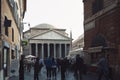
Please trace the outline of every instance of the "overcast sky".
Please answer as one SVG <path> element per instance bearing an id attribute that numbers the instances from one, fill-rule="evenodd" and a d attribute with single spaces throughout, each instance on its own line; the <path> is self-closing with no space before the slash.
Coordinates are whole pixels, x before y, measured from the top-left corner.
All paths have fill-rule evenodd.
<path id="1" fill-rule="evenodd" d="M 73 39 L 77 39 L 82 33 L 83 35 L 83 4 L 82 0 L 27 0 L 27 10 L 25 14 L 24 22 L 30 23 L 30 27 L 34 27 L 34 26 L 39 24 L 46 23 L 52 25 L 57 28 L 61 28 L 66 29 L 66 31 L 69 35 L 71 29 L 72 31 L 72 35 Z M 30 28 L 25 25 L 24 31 L 28 30 Z"/>

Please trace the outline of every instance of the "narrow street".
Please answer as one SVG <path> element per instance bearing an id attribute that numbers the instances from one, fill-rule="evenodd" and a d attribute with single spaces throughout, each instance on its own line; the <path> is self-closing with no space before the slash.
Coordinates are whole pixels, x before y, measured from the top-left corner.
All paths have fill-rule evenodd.
<path id="1" fill-rule="evenodd" d="M 83 80 L 97 80 L 97 78 L 96 74 L 91 73 L 87 73 L 89 74 L 83 75 Z M 31 72 L 25 71 L 25 80 L 34 80 L 34 71 L 35 70 L 31 69 Z M 39 80 L 46 80 L 46 73 L 45 68 L 42 68 L 41 72 L 39 74 Z M 67 73 L 66 78 L 65 80 L 75 80 L 74 76 L 72 72 L 68 72 L 70 73 Z M 56 80 L 61 80 L 61 77 L 60 72 L 57 72 L 57 76 Z M 55 79 L 50 79 L 53 80 Z M 102 80 L 104 80 L 103 78 Z"/>

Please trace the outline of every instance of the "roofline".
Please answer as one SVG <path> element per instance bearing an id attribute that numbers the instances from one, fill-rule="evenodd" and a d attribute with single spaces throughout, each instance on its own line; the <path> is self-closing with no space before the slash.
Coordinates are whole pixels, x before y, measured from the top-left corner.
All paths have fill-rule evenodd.
<path id="1" fill-rule="evenodd" d="M 69 37 L 62 34 L 57 31 L 56 31 L 52 29 L 53 30 L 46 31 L 44 32 L 31 37 L 30 39 L 35 37 L 39 35 L 41 35 L 47 32 L 53 31 L 69 39 L 71 39 Z"/>
<path id="2" fill-rule="evenodd" d="M 56 28 L 39 28 L 33 27 L 30 29 L 39 30 L 37 29 L 44 30 L 50 30 L 48 29 L 60 30 L 66 31 L 66 29 L 62 29 L 58 28 L 60 29 Z"/>

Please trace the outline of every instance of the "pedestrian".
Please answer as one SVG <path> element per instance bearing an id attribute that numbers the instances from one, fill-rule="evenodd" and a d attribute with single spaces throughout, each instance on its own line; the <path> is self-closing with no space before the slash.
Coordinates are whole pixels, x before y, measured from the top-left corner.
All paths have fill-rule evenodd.
<path id="1" fill-rule="evenodd" d="M 39 61 L 40 64 L 43 65 L 44 65 L 44 59 L 41 58 Z"/>
<path id="2" fill-rule="evenodd" d="M 21 56 L 20 64 L 19 71 L 19 80 L 24 80 L 24 57 L 26 56 L 22 55 Z"/>
<path id="3" fill-rule="evenodd" d="M 52 59 L 50 55 L 45 61 L 45 63 L 47 74 L 47 80 L 51 80 L 52 67 Z"/>
<path id="4" fill-rule="evenodd" d="M 65 59 L 62 59 L 61 62 L 61 80 L 65 80 L 65 76 L 66 68 L 66 63 Z"/>
<path id="5" fill-rule="evenodd" d="M 68 75 L 70 66 L 69 59 L 68 60 L 66 56 L 65 58 L 65 62 L 66 70 L 65 75 Z"/>
<path id="6" fill-rule="evenodd" d="M 41 58 L 39 61 L 40 67 L 39 66 L 40 70 L 39 70 L 41 73 L 41 70 L 44 65 L 44 59 Z"/>
<path id="7" fill-rule="evenodd" d="M 61 65 L 61 59 L 59 58 L 56 59 L 57 63 L 57 67 L 58 71 L 59 72 L 61 68 L 60 69 Z"/>
<path id="8" fill-rule="evenodd" d="M 57 63 L 55 59 L 56 58 L 52 58 L 52 75 L 55 80 L 56 80 L 56 75 Z"/>
<path id="9" fill-rule="evenodd" d="M 32 64 L 31 60 L 28 59 L 27 62 L 27 71 L 30 72 L 31 70 Z"/>
<path id="10" fill-rule="evenodd" d="M 36 60 L 34 66 L 34 80 L 39 80 L 39 76 L 38 76 L 40 68 L 39 70 L 39 68 L 40 64 L 39 66 L 39 58 L 36 58 Z"/>
<path id="11" fill-rule="evenodd" d="M 84 68 L 84 61 L 80 56 L 78 53 L 76 56 L 76 60 L 74 65 L 76 66 L 74 66 L 75 70 L 74 74 L 76 79 L 77 80 L 82 80 L 82 76 Z"/>
<path id="12" fill-rule="evenodd" d="M 97 64 L 97 68 L 98 76 L 98 80 L 101 80 L 103 75 L 104 77 L 105 75 L 106 80 L 109 80 L 109 70 L 108 61 L 106 57 L 105 58 L 105 53 L 103 53 L 105 52 L 101 53 L 100 58 Z"/>

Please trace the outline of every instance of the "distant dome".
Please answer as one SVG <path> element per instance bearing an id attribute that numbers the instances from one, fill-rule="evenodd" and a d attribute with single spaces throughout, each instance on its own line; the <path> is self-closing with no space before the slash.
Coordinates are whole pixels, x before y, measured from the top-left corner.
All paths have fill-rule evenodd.
<path id="1" fill-rule="evenodd" d="M 43 23 L 45 24 L 40 24 L 34 27 L 35 28 L 55 28 L 55 27 L 49 24 L 47 24 Z"/>

